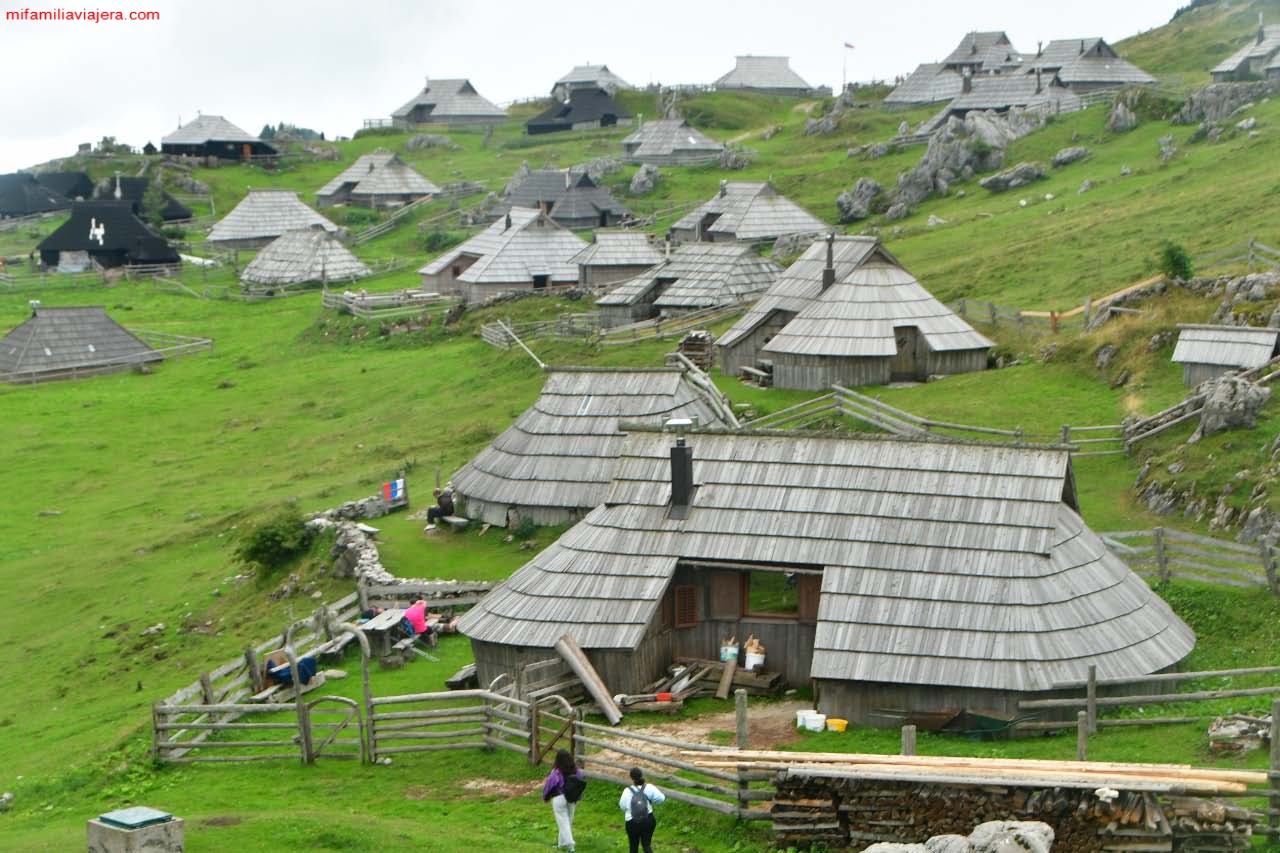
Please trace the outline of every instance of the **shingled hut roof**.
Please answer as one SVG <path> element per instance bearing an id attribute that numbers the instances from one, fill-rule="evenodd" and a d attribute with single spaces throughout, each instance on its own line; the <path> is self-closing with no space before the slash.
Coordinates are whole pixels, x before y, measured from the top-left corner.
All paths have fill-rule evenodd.
<path id="1" fill-rule="evenodd" d="M 609 188 L 599 186 L 584 172 L 555 169 L 537 169 L 530 171 L 510 187 L 504 203 L 515 208 L 539 208 L 549 204 L 548 213 L 553 220 L 569 223 L 586 218 L 596 220 L 601 212 L 619 218 L 631 215 L 630 209 L 614 198 Z"/>
<path id="2" fill-rule="evenodd" d="M 1280 25 L 1269 25 L 1261 28 L 1260 32 L 1252 33 L 1247 44 L 1242 47 L 1210 70 L 1214 74 L 1232 73 L 1237 71 L 1247 62 L 1254 60 L 1263 60 L 1274 57 L 1273 61 L 1269 67 L 1275 67 L 1280 58 Z"/>
<path id="3" fill-rule="evenodd" d="M 250 189 L 245 198 L 226 216 L 212 227 L 208 238 L 209 242 L 230 242 L 269 241 L 289 231 L 308 228 L 316 224 L 334 233 L 339 227 L 302 202 L 296 191 L 281 189 Z"/>
<path id="4" fill-rule="evenodd" d="M 1082 102 L 1079 96 L 1067 89 L 1053 73 L 1038 79 L 1033 74 L 1015 75 L 983 76 L 972 80 L 971 91 L 960 95 L 951 101 L 944 112 L 959 113 L 986 110 L 1004 110 L 1054 104 L 1060 112 L 1070 112 L 1082 108 Z"/>
<path id="5" fill-rule="evenodd" d="M 612 94 L 620 90 L 628 90 L 633 88 L 631 85 L 610 70 L 607 65 L 588 65 L 576 65 L 567 73 L 556 81 L 552 89 L 553 93 L 559 88 L 564 87 L 570 90 L 576 87 L 597 87 L 603 89 Z"/>
<path id="6" fill-rule="evenodd" d="M 76 370 L 88 370 L 162 360 L 162 356 L 108 316 L 103 307 L 78 307 L 56 308 L 40 306 L 35 308 L 31 317 L 0 339 L 0 378 L 9 381 L 29 381 L 45 374 Z"/>
<path id="7" fill-rule="evenodd" d="M 737 182 L 727 181 L 722 183 L 720 191 L 708 201 L 688 213 L 670 227 L 674 230 L 699 230 L 707 216 L 715 216 L 714 222 L 702 229 L 703 234 L 724 234 L 743 241 L 766 240 L 789 234 L 819 233 L 827 229 L 827 225 L 794 202 L 782 195 L 768 182 Z"/>
<path id="8" fill-rule="evenodd" d="M 1276 351 L 1280 329 L 1193 324 L 1179 324 L 1179 335 L 1171 360 L 1176 363 L 1208 364 L 1234 368 L 1251 368 L 1263 365 L 1273 357 Z"/>
<path id="9" fill-rule="evenodd" d="M 86 200 L 92 197 L 94 189 L 94 183 L 84 171 L 66 171 L 64 172 L 44 172 L 35 176 L 37 182 L 49 190 L 69 200 L 81 199 Z"/>
<path id="10" fill-rule="evenodd" d="M 99 186 L 98 198 L 104 200 L 122 200 L 130 202 L 135 215 L 149 218 L 151 212 L 144 209 L 144 202 L 150 179 L 146 177 L 116 176 Z M 192 219 L 194 212 L 166 192 L 162 192 L 162 208 L 159 212 L 161 220 L 168 222 Z M 118 187 L 119 195 L 115 195 Z"/>
<path id="11" fill-rule="evenodd" d="M 715 160 L 725 147 L 693 127 L 684 119 L 675 118 L 649 121 L 621 141 L 629 159 L 635 162 L 659 161 L 682 155 Z"/>
<path id="12" fill-rule="evenodd" d="M 209 142 L 262 143 L 260 138 L 245 131 L 221 116 L 213 115 L 201 115 L 162 138 L 162 144 L 199 145 Z"/>
<path id="13" fill-rule="evenodd" d="M 286 232 L 261 250 L 244 269 L 240 276 L 242 281 L 260 284 L 285 284 L 328 281 L 350 281 L 371 275 L 370 269 L 347 249 L 332 235 L 319 226 Z"/>
<path id="14" fill-rule="evenodd" d="M 1118 86 L 1151 84 L 1156 82 L 1155 78 L 1140 68 L 1119 57 L 1111 46 L 1098 36 L 1093 38 L 1052 40 L 1037 56 L 1027 58 L 1025 65 L 1028 74 L 1034 74 L 1037 69 L 1056 72 L 1059 79 L 1067 86 L 1086 84 L 1102 84 Z"/>
<path id="15" fill-rule="evenodd" d="M 572 263 L 587 266 L 651 266 L 663 261 L 663 253 L 650 242 L 648 235 L 638 230 L 601 230 L 594 231 L 594 242 L 590 243 L 577 255 L 571 259 Z"/>
<path id="16" fill-rule="evenodd" d="M 597 305 L 633 305 L 645 300 L 656 287 L 662 291 L 654 303 L 659 308 L 701 308 L 735 304 L 752 299 L 769 288 L 782 269 L 776 262 L 758 255 L 749 246 L 730 243 L 689 243 L 681 246 L 660 263 L 640 275 L 621 283 L 597 301 Z"/>
<path id="17" fill-rule="evenodd" d="M 460 629 L 475 641 L 548 648 L 568 632 L 586 649 L 634 649 L 641 643 L 681 562 L 822 571 L 811 676 L 817 678 L 1032 692 L 1086 679 L 1091 664 L 1102 677 L 1141 676 L 1173 666 L 1192 650 L 1195 636 L 1189 627 L 1083 523 L 1075 507 L 1070 458 L 1066 448 L 903 440 L 885 437 L 692 433 L 694 491 L 686 514 L 671 513 L 671 436 L 637 429 L 629 434 L 603 503 L 495 589 L 461 619 Z"/>
<path id="18" fill-rule="evenodd" d="M 789 66 L 789 56 L 759 56 L 745 55 L 736 57 L 735 67 L 715 81 L 715 87 L 719 89 L 747 89 L 763 91 L 775 90 L 789 92 L 813 88 Z"/>
<path id="19" fill-rule="evenodd" d="M 32 175 L 24 173 L 0 174 L 0 217 L 20 217 L 68 209 L 72 203 L 69 199 L 39 183 Z"/>
<path id="20" fill-rule="evenodd" d="M 551 368 L 538 399 L 509 427 L 452 478 L 456 491 L 464 497 L 502 506 L 560 508 L 586 511 L 602 503 L 625 439 L 619 423 L 640 423 L 659 426 L 672 417 L 696 419 L 704 425 L 734 426 L 728 405 L 712 403 L 713 386 L 693 381 L 687 370 L 674 368 L 632 368 Z"/>
<path id="21" fill-rule="evenodd" d="M 72 203 L 70 218 L 36 246 L 40 253 L 87 252 L 91 255 L 98 254 L 121 253 L 130 264 L 175 264 L 181 262 L 178 254 L 162 235 L 134 214 L 131 201 L 85 201 Z"/>
<path id="22" fill-rule="evenodd" d="M 612 119 L 611 123 L 616 124 L 618 119 L 630 119 L 631 115 L 605 90 L 598 88 L 590 89 L 583 88 L 570 91 L 567 101 L 556 104 L 529 120 L 526 125 L 531 134 L 569 130 L 577 125 L 598 123 Z"/>
<path id="23" fill-rule="evenodd" d="M 949 100 L 961 94 L 963 87 L 963 79 L 957 71 L 946 69 L 942 63 L 927 63 L 920 65 L 885 98 L 885 104 L 923 104 Z"/>
<path id="24" fill-rule="evenodd" d="M 457 278 L 461 282 L 477 284 L 497 284 L 529 280 L 535 275 L 548 275 L 551 281 L 574 282 L 578 281 L 578 269 L 572 259 L 588 244 L 537 210 L 515 207 L 483 231 L 418 270 L 421 275 L 436 275 L 449 266 L 461 255 L 479 258 Z"/>
<path id="25" fill-rule="evenodd" d="M 393 118 L 407 119 L 416 108 L 424 108 L 433 120 L 455 117 L 461 119 L 490 118 L 501 121 L 507 113 L 480 95 L 468 79 L 428 79 L 421 91 L 392 114 Z"/>
<path id="26" fill-rule="evenodd" d="M 943 61 L 943 66 L 964 66 L 977 65 L 983 70 L 993 70 L 1010 62 L 1018 54 L 1004 31 L 971 31 L 963 36 L 958 45 Z"/>
<path id="27" fill-rule="evenodd" d="M 315 195 L 321 198 L 337 195 L 347 186 L 349 193 L 364 196 L 426 196 L 440 193 L 440 188 L 402 160 L 394 152 L 384 149 L 379 149 L 359 156 L 351 165 L 324 185 Z"/>

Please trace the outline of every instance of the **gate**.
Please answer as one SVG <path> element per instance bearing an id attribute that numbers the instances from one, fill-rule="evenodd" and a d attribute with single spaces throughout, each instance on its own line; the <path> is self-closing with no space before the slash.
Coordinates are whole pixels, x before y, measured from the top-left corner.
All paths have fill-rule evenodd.
<path id="1" fill-rule="evenodd" d="M 573 731 L 574 724 L 581 718 L 565 698 L 559 695 L 549 695 L 530 702 L 529 760 L 532 765 L 539 765 L 558 743 L 562 742 L 572 755 L 576 753 Z M 545 714 L 539 707 L 545 702 L 557 705 L 563 712 L 563 716 Z M 544 731 L 552 733 L 550 739 L 543 743 Z M 543 726 L 544 721 L 548 724 L 544 730 Z"/>
<path id="2" fill-rule="evenodd" d="M 367 746 L 364 722 L 360 704 L 356 701 L 346 697 L 332 696 L 323 696 L 307 703 L 305 716 L 307 724 L 304 740 L 311 742 L 311 759 L 326 758 L 365 761 L 367 756 Z M 339 718 L 331 722 L 316 722 L 313 717 L 335 715 Z M 347 731 L 354 720 L 356 737 L 339 737 Z M 327 703 L 338 707 L 316 708 Z M 327 735 L 321 741 L 317 738 L 327 731 Z M 349 747 L 356 747 L 354 752 Z"/>

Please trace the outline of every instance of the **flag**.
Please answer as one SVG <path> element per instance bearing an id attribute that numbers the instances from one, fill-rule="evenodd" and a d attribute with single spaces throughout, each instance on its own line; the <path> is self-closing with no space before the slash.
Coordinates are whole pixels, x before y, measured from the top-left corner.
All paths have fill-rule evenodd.
<path id="1" fill-rule="evenodd" d="M 855 49 L 855 47 L 852 43 L 846 42 L 844 42 L 844 47 L 847 49 Z"/>
<path id="2" fill-rule="evenodd" d="M 394 481 L 383 484 L 383 497 L 385 501 L 391 502 L 403 500 L 405 495 L 405 480 L 401 478 Z"/>

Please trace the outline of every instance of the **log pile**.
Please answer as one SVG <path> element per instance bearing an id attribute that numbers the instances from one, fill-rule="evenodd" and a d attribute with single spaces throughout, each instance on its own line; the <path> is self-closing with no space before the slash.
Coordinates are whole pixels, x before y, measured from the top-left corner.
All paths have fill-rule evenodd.
<path id="1" fill-rule="evenodd" d="M 710 372 L 715 362 L 714 339 L 710 332 L 705 330 L 694 330 L 685 335 L 679 345 L 679 352 L 705 372 Z"/>
<path id="2" fill-rule="evenodd" d="M 784 674 L 777 672 L 753 672 L 737 668 L 734 662 L 728 663 L 703 659 L 681 657 L 666 675 L 644 687 L 643 693 L 671 693 L 676 700 L 716 696 L 728 668 L 734 669 L 730 677 L 729 693 L 744 688 L 750 696 L 776 696 L 785 688 Z"/>

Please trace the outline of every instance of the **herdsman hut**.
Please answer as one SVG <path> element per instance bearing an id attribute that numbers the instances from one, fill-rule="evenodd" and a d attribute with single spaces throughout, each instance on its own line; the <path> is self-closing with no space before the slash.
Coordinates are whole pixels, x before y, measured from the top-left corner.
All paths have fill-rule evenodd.
<path id="1" fill-rule="evenodd" d="M 736 56 L 736 67 L 715 81 L 714 85 L 717 90 L 736 90 L 795 97 L 808 97 L 814 93 L 814 89 L 790 67 L 788 56 L 754 56 Z"/>
<path id="2" fill-rule="evenodd" d="M 571 260 L 578 265 L 580 287 L 598 290 L 640 274 L 663 260 L 663 254 L 651 241 L 647 234 L 638 230 L 597 230 L 591 243 Z"/>
<path id="3" fill-rule="evenodd" d="M 162 235 L 135 215 L 129 201 L 91 201 L 73 203 L 70 219 L 37 245 L 42 264 L 47 268 L 65 272 L 79 272 L 94 268 L 111 268 L 125 266 L 178 266 L 181 262 L 178 254 Z"/>
<path id="4" fill-rule="evenodd" d="M 47 172 L 36 175 L 36 181 L 49 190 L 69 200 L 87 200 L 93 197 L 95 187 L 91 178 L 84 171 L 65 171 L 63 172 Z"/>
<path id="5" fill-rule="evenodd" d="M 178 222 L 193 219 L 193 211 L 168 193 L 162 191 L 159 196 L 159 209 L 153 212 L 147 208 L 147 193 L 151 180 L 146 177 L 130 177 L 118 175 L 99 184 L 96 190 L 97 198 L 105 200 L 121 200 L 130 202 L 133 212 L 144 220 L 151 221 L 157 218 L 164 222 Z"/>
<path id="6" fill-rule="evenodd" d="M 1154 77 L 1135 65 L 1119 57 L 1115 50 L 1100 37 L 1053 40 L 1034 56 L 1024 58 L 1025 73 L 1031 75 L 1054 75 L 1072 92 L 1077 93 L 1139 85 L 1151 85 L 1157 83 Z"/>
<path id="7" fill-rule="evenodd" d="M 553 169 L 537 169 L 517 176 L 510 186 L 499 212 L 503 214 L 511 208 L 533 208 L 545 213 L 558 224 L 572 230 L 614 226 L 631 217 L 631 211 L 615 199 L 608 188 L 599 186 L 584 172 Z"/>
<path id="8" fill-rule="evenodd" d="M 1260 12 L 1258 28 L 1245 45 L 1212 69 L 1212 74 L 1214 82 L 1224 82 L 1263 79 L 1267 77 L 1269 68 L 1280 72 L 1280 25 L 1264 26 Z"/>
<path id="9" fill-rule="evenodd" d="M 966 34 L 955 49 L 942 62 L 922 64 L 885 98 L 885 104 L 902 106 L 947 101 L 962 94 L 965 78 L 1021 72 L 1021 58 L 1005 33 L 1001 31 L 973 32 Z"/>
<path id="10" fill-rule="evenodd" d="M 0 174 L 0 218 L 18 218 L 69 209 L 72 203 L 68 198 L 42 185 L 31 175 L 24 173 Z"/>
<path id="11" fill-rule="evenodd" d="M 1135 677 L 1173 667 L 1193 649 L 1194 633 L 1081 521 L 1067 448 L 897 439 L 877 436 L 692 433 L 682 442 L 668 433 L 631 429 L 603 503 L 489 594 L 461 619 L 460 629 L 470 637 L 481 683 L 554 655 L 553 644 L 567 633 L 577 640 L 611 693 L 641 693 L 679 656 L 716 658 L 722 638 L 755 635 L 766 647 L 766 669 L 782 672 L 791 685 L 814 684 L 817 709 L 858 723 L 885 724 L 882 712 L 980 708 L 1013 717 L 1019 700 L 1044 696 L 1060 683 L 1084 681 L 1092 664 L 1100 677 Z"/>
<path id="12" fill-rule="evenodd" d="M 371 275 L 370 269 L 356 257 L 331 234 L 316 224 L 309 228 L 286 232 L 261 250 L 245 267 L 240 276 L 242 282 L 261 285 L 281 285 L 309 283 L 332 283 L 351 282 Z"/>
<path id="13" fill-rule="evenodd" d="M 618 284 L 596 302 L 600 310 L 602 324 L 607 327 L 629 324 L 658 316 L 672 316 L 714 307 L 735 305 L 753 299 L 770 287 L 782 269 L 776 262 L 760 256 L 747 245 L 696 243 L 680 246 L 661 262 L 638 276 Z"/>
<path id="14" fill-rule="evenodd" d="M 608 490 L 625 438 L 618 425 L 626 422 L 659 425 L 672 418 L 687 418 L 707 426 L 737 426 L 729 403 L 703 373 L 675 368 L 638 369 L 550 368 L 540 396 L 518 419 L 451 479 L 468 518 L 510 527 L 526 518 L 540 525 L 573 523 L 602 502 Z"/>
<path id="15" fill-rule="evenodd" d="M 557 224 L 541 211 L 515 207 L 483 231 L 418 270 L 425 290 L 460 295 L 469 302 L 480 302 L 498 293 L 523 290 L 537 290 L 555 286 L 577 284 L 578 269 L 573 259 L 587 244 L 570 231 Z"/>
<path id="16" fill-rule="evenodd" d="M 589 89 L 574 89 L 563 102 L 559 102 L 533 118 L 526 123 L 527 134 L 532 135 L 564 131 L 594 129 L 618 126 L 631 126 L 633 116 L 620 106 L 608 92 L 599 88 Z"/>
<path id="17" fill-rule="evenodd" d="M 1052 73 L 1038 75 L 1004 75 L 976 78 L 964 77 L 962 92 L 924 127 L 939 127 L 949 116 L 963 118 L 970 112 L 992 111 L 1001 113 L 1016 109 L 1035 109 L 1050 114 L 1068 113 L 1082 109 L 1085 103 Z"/>
<path id="18" fill-rule="evenodd" d="M 1184 386 L 1194 387 L 1203 382 L 1237 370 L 1259 367 L 1277 355 L 1280 330 L 1269 328 L 1180 324 L 1179 335 L 1171 360 L 1182 365 Z"/>
<path id="19" fill-rule="evenodd" d="M 768 182 L 740 182 L 722 181 L 718 192 L 713 198 L 684 216 L 671 226 L 669 238 L 680 242 L 691 241 L 721 242 L 726 241 L 768 241 L 784 235 L 821 233 L 829 228 L 826 224 L 781 194 Z"/>
<path id="20" fill-rule="evenodd" d="M 740 375 L 745 367 L 771 373 L 773 386 L 820 391 L 834 384 L 853 386 L 880 384 L 986 369 L 991 342 L 934 297 L 873 237 L 832 237 L 814 242 L 754 306 L 717 341 L 725 374 Z"/>
<path id="21" fill-rule="evenodd" d="M 281 189 L 250 189 L 245 198 L 210 230 L 208 241 L 225 248 L 259 248 L 287 232 L 317 226 L 332 233 L 339 232 L 338 226 L 302 202 L 295 191 Z"/>
<path id="22" fill-rule="evenodd" d="M 505 120 L 507 113 L 480 95 L 468 79 L 435 79 L 427 78 L 425 87 L 416 95 L 392 114 L 393 125 L 402 129 L 412 129 L 419 125 L 479 125 L 500 123 Z"/>
<path id="23" fill-rule="evenodd" d="M 221 116 L 211 115 L 201 115 L 162 138 L 161 150 L 164 154 L 233 160 L 248 160 L 254 157 L 269 156 L 277 154 L 276 148 L 233 124 Z"/>
<path id="24" fill-rule="evenodd" d="M 568 101 L 573 91 L 601 89 L 611 96 L 616 95 L 619 91 L 634 89 L 631 85 L 610 70 L 607 65 L 580 65 L 573 68 L 566 74 L 557 80 L 551 91 L 552 97 L 561 102 Z"/>
<path id="25" fill-rule="evenodd" d="M 322 187 L 316 194 L 318 206 L 323 207 L 341 204 L 350 204 L 367 207 L 397 207 L 424 198 L 429 198 L 440 192 L 440 188 L 398 157 L 393 151 L 378 149 L 355 159 L 353 164 Z"/>
<path id="26" fill-rule="evenodd" d="M 109 317 L 103 307 L 50 308 L 35 306 L 31 317 L 0 339 L 0 380 L 16 383 L 30 383 L 106 373 L 126 369 L 138 364 L 160 361 L 163 356 Z"/>
<path id="27" fill-rule="evenodd" d="M 725 149 L 723 145 L 707 136 L 680 118 L 668 118 L 644 123 L 634 132 L 621 140 L 627 162 L 666 166 L 695 165 L 717 161 Z"/>

